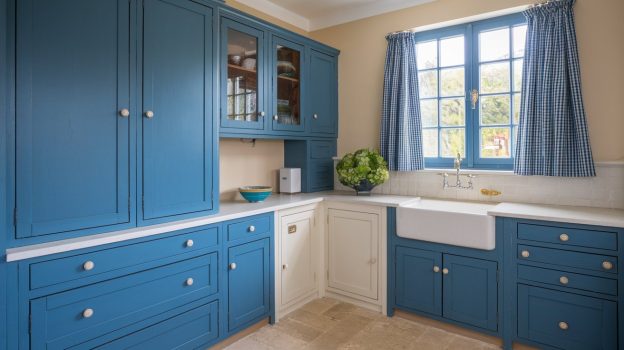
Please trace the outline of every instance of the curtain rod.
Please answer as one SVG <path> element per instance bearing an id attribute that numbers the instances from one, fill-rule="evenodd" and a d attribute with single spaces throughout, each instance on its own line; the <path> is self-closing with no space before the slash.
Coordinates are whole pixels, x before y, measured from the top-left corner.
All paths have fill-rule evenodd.
<path id="1" fill-rule="evenodd" d="M 558 2 L 560 0 L 547 0 L 543 1 L 540 1 L 529 6 L 529 8 L 539 7 L 542 6 L 546 5 L 550 3 Z"/>
<path id="2" fill-rule="evenodd" d="M 387 33 L 386 35 L 392 35 L 402 33 L 410 33 L 414 31 L 410 30 L 403 30 L 401 31 L 396 31 Z"/>

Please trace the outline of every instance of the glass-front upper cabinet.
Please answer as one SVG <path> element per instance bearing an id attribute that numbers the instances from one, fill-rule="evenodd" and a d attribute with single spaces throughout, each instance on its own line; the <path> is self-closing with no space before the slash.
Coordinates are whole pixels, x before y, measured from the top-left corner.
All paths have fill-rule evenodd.
<path id="1" fill-rule="evenodd" d="M 302 84 L 301 80 L 302 74 L 304 54 L 304 47 L 281 38 L 274 36 L 272 39 L 272 85 L 271 104 L 272 130 L 299 131 L 304 131 L 305 126 L 302 114 Z"/>
<path id="2" fill-rule="evenodd" d="M 221 23 L 222 43 L 222 53 L 226 56 L 222 58 L 222 82 L 221 91 L 226 92 L 221 94 L 221 127 L 241 129 L 264 129 L 265 122 L 264 89 L 264 44 L 264 32 L 231 20 L 224 18 Z"/>

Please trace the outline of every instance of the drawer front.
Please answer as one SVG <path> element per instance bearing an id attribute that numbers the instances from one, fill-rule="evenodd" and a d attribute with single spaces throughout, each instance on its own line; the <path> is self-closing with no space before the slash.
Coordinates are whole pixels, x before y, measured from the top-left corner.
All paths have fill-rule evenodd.
<path id="1" fill-rule="evenodd" d="M 570 246 L 576 246 L 612 250 L 617 250 L 617 233 L 613 232 L 570 228 L 522 223 L 518 223 L 518 239 L 559 244 Z"/>
<path id="2" fill-rule="evenodd" d="M 618 263 L 617 257 L 586 253 L 567 251 L 562 250 L 539 247 L 522 245 L 518 245 L 518 260 L 525 261 L 537 262 L 555 265 L 571 267 L 616 274 Z"/>
<path id="3" fill-rule="evenodd" d="M 519 337 L 540 343 L 569 350 L 605 349 L 617 349 L 617 308 L 615 302 L 609 301 L 541 288 L 518 285 L 518 333 Z"/>
<path id="4" fill-rule="evenodd" d="M 152 326 L 146 328 L 124 337 L 95 348 L 103 350 L 132 349 L 196 349 L 218 338 L 218 302 L 217 300 Z"/>
<path id="5" fill-rule="evenodd" d="M 30 265 L 30 286 L 31 290 L 117 270 L 161 259 L 179 254 L 188 253 L 210 247 L 218 244 L 218 227 L 211 227 L 194 232 L 161 239 L 114 248 L 53 260 L 35 263 Z"/>
<path id="6" fill-rule="evenodd" d="M 227 232 L 228 240 L 231 241 L 253 236 L 255 236 L 270 233 L 271 229 L 271 216 L 266 214 L 261 216 L 257 216 L 245 219 L 244 220 L 226 224 L 227 228 Z"/>
<path id="7" fill-rule="evenodd" d="M 518 278 L 526 280 L 544 283 L 569 288 L 583 290 L 612 295 L 617 295 L 617 280 L 613 279 L 597 277 L 588 275 L 573 273 L 523 265 L 518 265 Z"/>
<path id="8" fill-rule="evenodd" d="M 310 141 L 310 157 L 313 159 L 332 159 L 335 155 L 335 141 Z"/>
<path id="9" fill-rule="evenodd" d="M 191 301 L 217 293 L 217 252 L 170 265 L 56 294 L 31 301 L 32 325 L 32 348 L 60 349 L 75 345 L 148 318 L 160 313 L 182 306 Z"/>

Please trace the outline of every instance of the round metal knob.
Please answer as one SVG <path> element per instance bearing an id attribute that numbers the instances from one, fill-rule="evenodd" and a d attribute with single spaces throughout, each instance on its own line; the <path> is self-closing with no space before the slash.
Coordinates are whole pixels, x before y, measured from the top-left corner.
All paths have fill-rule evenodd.
<path id="1" fill-rule="evenodd" d="M 560 241 L 565 242 L 566 242 L 570 239 L 569 238 L 568 234 L 564 233 L 562 233 L 559 237 Z"/>
<path id="2" fill-rule="evenodd" d="M 194 241 L 192 239 L 188 239 L 185 243 L 185 246 L 190 248 L 191 247 L 194 245 Z"/>
<path id="3" fill-rule="evenodd" d="M 94 310 L 90 308 L 87 308 L 82 312 L 82 316 L 85 318 L 89 318 L 93 316 L 94 312 Z"/>
<path id="4" fill-rule="evenodd" d="M 229 265 L 229 269 L 231 270 L 235 270 L 237 267 L 236 263 L 230 263 Z"/>
<path id="5" fill-rule="evenodd" d="M 287 270 L 288 268 L 288 264 L 283 264 L 282 268 L 283 270 Z"/>
<path id="6" fill-rule="evenodd" d="M 318 114 L 313 114 L 313 119 L 318 119 L 319 118 Z"/>
<path id="7" fill-rule="evenodd" d="M 251 225 L 250 227 L 249 225 L 248 231 L 250 232 L 254 232 L 255 230 L 255 226 Z"/>
<path id="8" fill-rule="evenodd" d="M 527 258 L 531 255 L 530 254 L 528 250 L 524 250 L 521 252 L 521 256 L 525 258 Z"/>
<path id="9" fill-rule="evenodd" d="M 607 270 L 611 270 L 613 268 L 613 264 L 609 261 L 604 261 L 602 264 L 603 269 Z"/>
<path id="10" fill-rule="evenodd" d="M 279 118 L 279 116 L 278 115 L 274 115 L 273 118 L 276 122 Z"/>
<path id="11" fill-rule="evenodd" d="M 449 271 L 447 268 L 443 268 L 442 271 L 443 274 L 446 275 L 450 272 Z"/>
<path id="12" fill-rule="evenodd" d="M 377 262 L 377 259 L 375 258 L 373 258 L 369 261 L 371 265 L 374 264 L 378 263 Z"/>
<path id="13" fill-rule="evenodd" d="M 433 272 L 436 273 L 440 272 L 440 268 L 438 266 L 434 266 L 433 268 Z"/>
<path id="14" fill-rule="evenodd" d="M 560 283 L 566 285 L 569 283 L 569 279 L 565 276 L 561 276 L 559 279 Z"/>
<path id="15" fill-rule="evenodd" d="M 187 278 L 185 282 L 185 283 L 187 286 L 191 286 L 195 283 L 194 282 L 193 278 Z"/>
<path id="16" fill-rule="evenodd" d="M 92 261 L 86 261 L 83 265 L 83 269 L 86 271 L 88 271 L 92 270 L 95 266 L 94 262 Z"/>
<path id="17" fill-rule="evenodd" d="M 257 114 L 261 117 L 264 117 L 265 116 L 265 112 L 263 111 L 262 111 Z"/>
<path id="18" fill-rule="evenodd" d="M 120 116 L 125 118 L 129 117 L 130 114 L 129 109 L 125 108 L 124 108 L 120 110 L 119 113 Z"/>
<path id="19" fill-rule="evenodd" d="M 561 323 L 560 321 L 558 325 L 561 330 L 568 330 L 569 326 L 567 323 L 562 321 Z"/>
<path id="20" fill-rule="evenodd" d="M 145 112 L 145 116 L 150 119 L 152 119 L 154 116 L 154 112 L 150 110 L 149 110 Z"/>

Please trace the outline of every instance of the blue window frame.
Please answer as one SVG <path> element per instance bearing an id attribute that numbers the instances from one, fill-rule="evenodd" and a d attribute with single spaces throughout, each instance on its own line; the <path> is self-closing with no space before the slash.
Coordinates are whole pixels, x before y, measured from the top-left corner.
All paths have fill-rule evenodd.
<path id="1" fill-rule="evenodd" d="M 426 168 L 451 167 L 458 152 L 463 159 L 462 167 L 480 169 L 512 169 L 521 93 L 522 66 L 526 33 L 526 21 L 522 13 L 505 16 L 423 32 L 416 34 L 420 102 L 423 127 L 423 144 Z"/>

